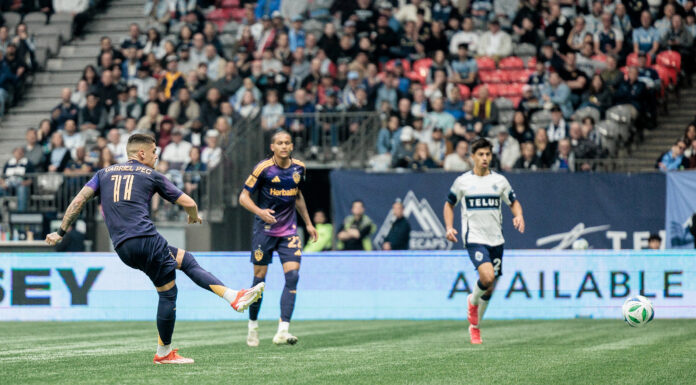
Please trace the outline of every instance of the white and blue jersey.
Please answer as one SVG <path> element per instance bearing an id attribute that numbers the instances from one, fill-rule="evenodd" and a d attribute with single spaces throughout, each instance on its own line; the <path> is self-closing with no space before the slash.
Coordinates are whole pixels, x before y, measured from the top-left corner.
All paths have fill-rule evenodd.
<path id="1" fill-rule="evenodd" d="M 508 180 L 503 176 L 492 171 L 487 176 L 477 176 L 472 170 L 456 178 L 450 189 L 447 200 L 450 204 L 455 205 L 461 203 L 462 234 L 465 245 L 472 244 L 477 244 L 489 246 L 498 246 L 504 244 L 504 240 L 502 232 L 502 222 L 501 201 L 510 206 L 517 198 Z"/>
<path id="2" fill-rule="evenodd" d="M 634 30 L 632 34 L 632 38 L 633 42 L 638 44 L 639 51 L 645 53 L 651 50 L 655 41 L 659 42 L 661 37 L 660 32 L 654 27 L 650 27 L 646 29 L 642 27 Z"/>

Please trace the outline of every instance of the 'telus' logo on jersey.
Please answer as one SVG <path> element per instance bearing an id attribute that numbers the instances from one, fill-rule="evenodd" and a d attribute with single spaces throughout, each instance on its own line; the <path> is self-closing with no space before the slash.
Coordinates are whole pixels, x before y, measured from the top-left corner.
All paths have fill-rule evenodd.
<path id="1" fill-rule="evenodd" d="M 411 229 L 409 247 L 412 250 L 450 250 L 453 244 L 446 239 L 446 231 L 442 223 L 439 219 L 426 199 L 419 201 L 413 191 L 409 191 L 402 201 L 404 208 L 404 216 L 409 222 Z M 391 210 L 390 210 L 375 237 L 373 243 L 376 249 L 381 250 L 385 238 L 388 234 L 396 218 Z"/>
<path id="2" fill-rule="evenodd" d="M 465 198 L 466 204 L 467 209 L 496 209 L 500 207 L 500 196 L 469 196 Z"/>

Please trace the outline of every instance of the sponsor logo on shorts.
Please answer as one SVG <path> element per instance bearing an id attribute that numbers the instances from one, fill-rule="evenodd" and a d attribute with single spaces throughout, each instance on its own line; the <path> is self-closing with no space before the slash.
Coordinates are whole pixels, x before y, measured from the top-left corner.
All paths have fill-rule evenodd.
<path id="1" fill-rule="evenodd" d="M 475 257 L 476 261 L 480 261 L 479 262 L 483 260 L 483 253 L 479 251 L 476 251 L 475 253 Z"/>
<path id="2" fill-rule="evenodd" d="M 260 244 L 257 249 L 254 252 L 254 257 L 257 262 L 260 262 L 263 258 L 264 254 L 262 250 L 261 249 Z"/>

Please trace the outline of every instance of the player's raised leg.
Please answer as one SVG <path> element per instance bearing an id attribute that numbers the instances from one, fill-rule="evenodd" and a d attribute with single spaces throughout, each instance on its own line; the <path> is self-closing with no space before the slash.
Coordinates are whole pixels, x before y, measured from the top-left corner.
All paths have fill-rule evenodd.
<path id="1" fill-rule="evenodd" d="M 259 327 L 258 322 L 258 316 L 261 306 L 262 298 L 260 298 L 249 307 L 249 317 L 248 328 L 247 345 L 251 347 L 255 347 L 259 345 L 259 338 L 258 331 Z M 269 265 L 254 265 L 254 271 L 253 286 L 264 283 Z"/>
<path id="2" fill-rule="evenodd" d="M 233 309 L 239 312 L 246 310 L 249 306 L 260 298 L 264 290 L 265 284 L 261 283 L 249 289 L 244 289 L 237 291 L 226 287 L 219 279 L 209 272 L 201 267 L 191 253 L 184 250 L 175 248 L 170 246 L 170 252 L 176 256 L 177 267 L 199 286 L 216 294 L 222 298 L 231 305 Z"/>
<path id="3" fill-rule="evenodd" d="M 290 322 L 294 309 L 297 290 L 297 286 L 299 279 L 299 274 L 300 262 L 283 262 L 283 266 L 285 277 L 285 285 L 281 297 L 280 305 L 281 309 L 281 315 L 277 333 L 273 339 L 273 344 L 286 344 L 293 345 L 298 342 L 298 338 L 289 333 Z"/>

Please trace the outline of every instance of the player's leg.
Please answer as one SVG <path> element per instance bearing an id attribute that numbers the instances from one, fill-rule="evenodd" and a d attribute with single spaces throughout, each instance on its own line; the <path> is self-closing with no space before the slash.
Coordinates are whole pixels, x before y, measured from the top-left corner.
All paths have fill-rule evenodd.
<path id="1" fill-rule="evenodd" d="M 276 344 L 288 344 L 293 345 L 299 340 L 289 332 L 290 321 L 294 310 L 297 290 L 297 286 L 299 279 L 299 272 L 302 252 L 300 246 L 301 243 L 298 236 L 285 237 L 278 245 L 278 253 L 282 263 L 285 277 L 285 285 L 282 293 L 280 302 L 281 314 L 278 330 L 272 341 Z"/>
<path id="2" fill-rule="evenodd" d="M 258 328 L 258 316 L 263 298 L 259 298 L 259 300 L 253 303 L 249 308 L 249 317 L 248 328 L 247 345 L 251 347 L 255 347 L 259 345 Z M 264 283 L 269 265 L 254 265 L 254 271 L 253 286 Z"/>
<path id="3" fill-rule="evenodd" d="M 470 339 L 472 344 L 482 344 L 479 327 L 479 317 L 478 308 L 481 298 L 490 287 L 492 287 L 495 280 L 495 274 L 489 253 L 489 248 L 484 245 L 474 244 L 468 244 L 467 249 L 468 253 L 472 262 L 479 274 L 479 279 L 474 285 L 473 293 L 467 296 L 469 328 Z"/>
<path id="4" fill-rule="evenodd" d="M 502 245 L 493 247 L 489 247 L 489 254 L 492 264 L 494 276 L 495 277 L 493 283 L 488 287 L 483 295 L 479 298 L 478 305 L 478 325 L 482 321 L 490 299 L 494 291 L 499 278 L 502 274 L 502 262 L 504 246 Z"/>
<path id="5" fill-rule="evenodd" d="M 237 312 L 242 312 L 261 297 L 265 284 L 260 284 L 249 289 L 244 289 L 237 291 L 227 287 L 216 277 L 208 271 L 201 267 L 191 253 L 184 250 L 169 246 L 169 252 L 175 259 L 177 264 L 177 268 L 183 272 L 194 282 L 199 286 L 216 294 L 222 298 L 234 308 Z"/>
<path id="6" fill-rule="evenodd" d="M 252 250 L 250 260 L 253 265 L 253 285 L 255 286 L 265 282 L 268 266 L 272 261 L 272 253 L 279 241 L 279 238 L 266 236 L 263 232 L 255 230 L 252 239 L 252 247 L 254 244 L 257 248 Z M 258 328 L 259 330 L 258 320 L 258 316 L 261 307 L 262 297 L 249 307 L 249 319 L 248 326 L 247 345 L 251 347 L 255 347 L 259 345 Z"/>
<path id="7" fill-rule="evenodd" d="M 194 363 L 193 359 L 183 357 L 177 354 L 177 349 L 172 349 L 171 345 L 176 316 L 176 302 L 178 290 L 175 281 L 175 273 L 173 269 L 164 277 L 164 281 L 170 281 L 162 285 L 155 287 L 159 297 L 156 326 L 158 330 L 158 345 L 156 354 L 152 361 L 157 364 L 185 364 Z"/>

